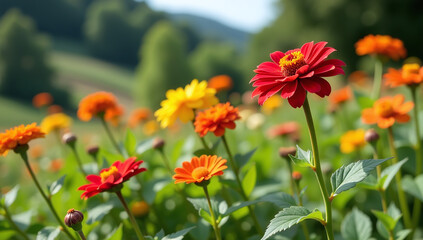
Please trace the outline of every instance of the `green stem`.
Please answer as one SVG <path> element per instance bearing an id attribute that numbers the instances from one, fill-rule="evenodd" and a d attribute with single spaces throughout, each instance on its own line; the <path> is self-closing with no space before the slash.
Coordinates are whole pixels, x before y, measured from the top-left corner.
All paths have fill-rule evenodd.
<path id="1" fill-rule="evenodd" d="M 222 240 L 219 227 L 217 223 L 216 218 L 214 214 L 210 199 L 209 192 L 208 194 L 207 186 L 203 186 L 204 193 L 205 193 L 208 204 L 209 209 L 212 220 L 213 221 L 212 226 L 214 230 L 215 234 L 216 240 Z"/>
<path id="2" fill-rule="evenodd" d="M 68 230 L 61 219 L 58 215 L 52 204 L 51 199 L 45 194 L 40 185 L 29 163 L 26 151 L 21 151 L 19 153 L 23 160 L 38 190 L 41 194 L 54 216 L 57 221 L 62 228 L 66 235 L 67 234 L 70 239 L 75 239 L 74 237 Z"/>
<path id="3" fill-rule="evenodd" d="M 128 215 L 130 221 L 134 229 L 139 240 L 143 240 L 145 239 L 133 215 L 128 207 L 128 206 L 122 195 L 120 190 L 116 192 L 117 195 L 124 208 Z"/>
<path id="4" fill-rule="evenodd" d="M 82 230 L 76 232 L 79 234 L 79 235 L 81 239 L 82 240 L 86 240 L 86 238 Z"/>
<path id="5" fill-rule="evenodd" d="M 376 58 L 374 74 L 374 81 L 373 86 L 372 95 L 371 95 L 373 99 L 377 99 L 380 98 L 381 93 L 382 77 L 383 67 L 383 63 L 381 59 L 377 58 Z"/>
<path id="6" fill-rule="evenodd" d="M 331 204 L 321 168 L 319 154 L 316 134 L 309 104 L 308 100 L 306 97 L 303 107 L 309 131 L 310 138 L 312 146 L 313 155 L 314 161 L 314 170 L 321 192 L 325 207 L 326 213 L 326 217 L 325 219 L 326 223 L 325 227 L 328 240 L 333 240 L 334 236 L 332 226 L 332 213 Z"/>
<path id="7" fill-rule="evenodd" d="M 225 149 L 228 155 L 228 158 L 231 165 L 232 169 L 234 172 L 237 183 L 240 190 L 241 196 L 243 197 L 244 201 L 249 201 L 249 197 L 247 196 L 243 187 L 240 179 L 238 166 L 236 164 L 232 155 L 228 144 L 225 135 L 221 137 L 224 144 Z M 264 233 L 259 223 L 256 215 L 251 205 L 248 206 L 249 212 L 253 220 L 255 227 L 259 234 L 263 235 Z"/>
<path id="8" fill-rule="evenodd" d="M 415 177 L 419 176 L 422 172 L 422 151 L 421 142 L 420 129 L 419 122 L 418 103 L 416 94 L 417 86 L 413 86 L 409 88 L 411 89 L 412 99 L 414 103 L 413 113 L 414 115 L 414 120 L 416 139 L 417 143 L 416 144 L 416 168 Z M 421 202 L 418 198 L 414 198 L 414 202 L 412 220 L 413 226 L 412 231 L 410 234 L 410 238 L 411 240 L 413 236 L 416 229 L 419 225 L 420 216 L 421 208 Z"/>
<path id="9" fill-rule="evenodd" d="M 409 208 L 408 208 L 406 196 L 402 188 L 401 182 L 402 180 L 402 176 L 401 171 L 398 171 L 395 177 L 398 195 L 400 207 L 402 212 L 405 226 L 408 229 L 412 229 L 412 225 Z M 394 137 L 392 127 L 388 127 L 388 134 L 389 144 L 391 149 L 391 153 L 393 156 L 392 160 L 392 164 L 396 164 L 398 161 L 398 155 L 394 142 Z"/>
<path id="10" fill-rule="evenodd" d="M 87 174 L 83 168 L 83 166 L 81 160 L 74 144 L 70 145 L 70 146 L 77 162 L 78 166 L 80 170 L 86 178 Z"/>
<path id="11" fill-rule="evenodd" d="M 105 129 L 107 134 L 113 145 L 118 152 L 118 153 L 123 154 L 117 142 L 113 136 L 109 127 L 107 123 L 104 118 L 105 117 L 100 117 L 102 124 Z"/>
<path id="12" fill-rule="evenodd" d="M 299 181 L 295 181 L 295 186 L 296 194 L 298 198 L 299 204 L 299 206 L 303 206 L 303 202 L 301 197 L 300 194 L 300 188 Z M 304 235 L 306 240 L 308 240 L 310 239 L 309 235 L 309 231 L 307 225 L 306 226 L 305 222 L 301 222 L 301 226 L 303 230 Z M 292 180 L 292 177 L 291 178 Z"/>
<path id="13" fill-rule="evenodd" d="M 295 183 L 293 178 L 292 177 L 293 169 L 291 161 L 288 156 L 287 158 L 286 156 L 285 160 L 286 160 L 288 164 L 290 181 L 291 194 L 294 195 L 296 191 L 295 190 Z"/>
<path id="14" fill-rule="evenodd" d="M 25 239 L 27 240 L 31 240 L 30 239 L 26 234 L 26 233 L 21 230 L 15 223 L 12 218 L 9 212 L 7 207 L 5 206 L 3 206 L 3 208 L 5 211 L 5 215 L 4 215 L 6 219 L 9 223 L 12 228 L 20 235 Z"/>
<path id="15" fill-rule="evenodd" d="M 165 154 L 163 149 L 157 149 L 162 157 L 164 164 L 166 168 L 171 176 L 175 173 L 173 172 L 169 162 L 170 162 L 166 155 L 167 154 Z"/>

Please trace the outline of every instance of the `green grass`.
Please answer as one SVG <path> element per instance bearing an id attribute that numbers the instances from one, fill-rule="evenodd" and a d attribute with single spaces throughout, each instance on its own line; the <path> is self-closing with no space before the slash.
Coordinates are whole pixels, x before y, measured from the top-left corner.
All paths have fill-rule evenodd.
<path id="1" fill-rule="evenodd" d="M 30 105 L 2 97 L 0 97 L 0 128 L 7 128 L 22 124 L 28 124 L 34 122 L 40 122 L 45 115 L 43 111 L 38 110 Z"/>

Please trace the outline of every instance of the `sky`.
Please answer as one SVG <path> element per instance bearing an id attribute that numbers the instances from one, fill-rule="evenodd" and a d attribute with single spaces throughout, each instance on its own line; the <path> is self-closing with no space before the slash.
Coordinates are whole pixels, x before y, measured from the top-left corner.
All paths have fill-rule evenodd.
<path id="1" fill-rule="evenodd" d="M 153 9 L 173 13 L 186 13 L 209 18 L 238 29 L 253 33 L 257 32 L 272 21 L 276 16 L 277 12 L 274 7 L 275 0 L 148 0 L 146 1 Z"/>

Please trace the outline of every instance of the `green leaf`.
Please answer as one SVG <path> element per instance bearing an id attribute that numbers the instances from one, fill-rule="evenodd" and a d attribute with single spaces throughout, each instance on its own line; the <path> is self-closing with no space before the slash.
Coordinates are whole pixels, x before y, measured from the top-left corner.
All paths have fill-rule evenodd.
<path id="1" fill-rule="evenodd" d="M 258 149 L 256 148 L 244 154 L 235 154 L 234 159 L 237 165 L 240 169 L 249 161 L 256 151 Z"/>
<path id="2" fill-rule="evenodd" d="M 397 172 L 401 169 L 402 165 L 406 163 L 408 160 L 408 158 L 406 158 L 401 161 L 384 169 L 381 174 L 381 177 L 378 184 L 383 190 L 386 190 L 388 187 L 390 183 L 395 176 Z"/>
<path id="3" fill-rule="evenodd" d="M 418 176 L 413 180 L 412 177 L 408 176 L 408 175 L 403 178 L 402 183 L 403 190 L 413 196 L 423 201 L 423 174 L 422 174 Z"/>
<path id="4" fill-rule="evenodd" d="M 359 105 L 361 109 L 362 110 L 367 108 L 371 108 L 373 106 L 374 100 L 369 97 L 364 96 L 356 98 Z"/>
<path id="5" fill-rule="evenodd" d="M 202 155 L 213 155 L 214 153 L 214 151 L 210 149 L 206 149 L 202 148 L 197 150 L 193 153 L 193 154 L 198 157 L 200 157 Z"/>
<path id="6" fill-rule="evenodd" d="M 278 192 L 276 193 L 268 194 L 258 199 L 257 201 L 262 202 L 269 202 L 274 204 L 280 208 L 286 208 L 288 207 L 297 205 L 297 204 L 294 198 L 289 194 L 282 192 Z"/>
<path id="7" fill-rule="evenodd" d="M 344 239 L 347 240 L 366 240 L 370 238 L 371 237 L 372 229 L 372 224 L 370 218 L 362 212 L 360 211 L 356 208 L 354 208 L 350 213 L 346 215 L 341 225 L 341 233 Z"/>
<path id="8" fill-rule="evenodd" d="M 133 156 L 135 152 L 136 148 L 137 142 L 136 138 L 132 131 L 128 128 L 125 136 L 124 145 L 125 149 L 129 156 Z"/>
<path id="9" fill-rule="evenodd" d="M 164 240 L 182 240 L 184 238 L 184 234 L 185 235 L 193 229 L 197 227 L 194 226 L 192 227 L 186 228 L 177 232 L 173 233 L 168 235 L 161 239 Z"/>
<path id="10" fill-rule="evenodd" d="M 148 150 L 152 149 L 154 139 L 152 138 L 148 139 L 147 139 L 137 144 L 136 149 L 136 153 L 141 155 L 142 154 Z"/>
<path id="11" fill-rule="evenodd" d="M 165 233 L 163 229 L 162 229 L 154 236 L 157 237 L 159 239 L 163 238 L 165 235 Z"/>
<path id="12" fill-rule="evenodd" d="M 238 189 L 238 185 L 236 181 L 237 180 L 231 179 L 219 179 L 219 183 L 220 182 L 223 184 L 228 186 L 229 187 L 234 189 Z"/>
<path id="13" fill-rule="evenodd" d="M 305 151 L 302 149 L 297 145 L 297 149 L 296 156 L 289 155 L 289 156 L 291 159 L 297 166 L 302 167 L 311 167 L 313 166 L 313 162 L 312 155 L 310 150 Z"/>
<path id="14" fill-rule="evenodd" d="M 30 224 L 31 218 L 33 214 L 33 210 L 29 210 L 27 211 L 22 213 L 16 214 L 12 216 L 13 221 L 20 229 L 25 231 L 29 226 Z"/>
<path id="15" fill-rule="evenodd" d="M 281 211 L 273 218 L 268 226 L 264 235 L 260 240 L 264 240 L 281 231 L 283 231 L 307 219 L 312 219 L 316 220 L 320 222 L 324 222 L 324 220 L 321 212 L 317 210 L 311 211 L 301 206 L 293 206 L 289 208 L 286 208 Z"/>
<path id="16" fill-rule="evenodd" d="M 102 204 L 90 209 L 88 212 L 88 217 L 86 222 L 87 224 L 91 224 L 102 219 L 105 215 L 107 215 L 114 206 L 112 203 L 104 203 L 106 204 Z"/>
<path id="17" fill-rule="evenodd" d="M 406 239 L 409 234 L 410 234 L 412 230 L 410 229 L 403 229 L 405 230 L 401 230 L 396 233 L 396 235 L 395 239 L 398 240 L 402 240 Z"/>
<path id="18" fill-rule="evenodd" d="M 335 196 L 340 193 L 356 186 L 356 184 L 364 180 L 370 173 L 373 170 L 380 164 L 386 161 L 391 158 L 384 159 L 376 159 L 360 160 L 347 165 L 342 167 L 338 169 L 332 174 L 331 179 L 332 191 L 332 195 Z"/>
<path id="19" fill-rule="evenodd" d="M 16 186 L 4 195 L 4 200 L 5 198 L 4 203 L 6 207 L 8 207 L 12 204 L 13 204 L 17 196 L 18 191 L 19 189 L 19 185 L 16 185 Z"/>
<path id="20" fill-rule="evenodd" d="M 192 203 L 195 209 L 198 210 L 202 209 L 206 211 L 208 213 L 210 213 L 207 200 L 206 198 L 187 198 L 188 201 Z M 215 215 L 215 216 L 219 216 L 218 208 L 218 204 L 216 201 L 212 200 L 211 199 L 211 203 L 213 211 Z"/>
<path id="21" fill-rule="evenodd" d="M 60 228 L 58 227 L 55 228 L 55 227 L 48 226 L 39 231 L 37 235 L 36 240 L 52 240 L 56 239 L 56 238 L 60 233 Z"/>
<path id="22" fill-rule="evenodd" d="M 213 224 L 213 221 L 210 214 L 205 210 L 201 208 L 199 210 L 199 215 L 206 221 L 211 224 Z"/>
<path id="23" fill-rule="evenodd" d="M 388 230 L 393 231 L 398 221 L 401 217 L 401 216 L 395 219 L 388 214 L 381 211 L 373 210 L 372 211 L 372 212 L 381 222 Z"/>
<path id="24" fill-rule="evenodd" d="M 65 180 L 66 175 L 64 175 L 56 181 L 54 182 L 49 186 L 48 187 L 48 191 L 50 195 L 51 196 L 52 196 L 58 193 L 62 187 L 64 183 L 64 178 Z"/>
<path id="25" fill-rule="evenodd" d="M 105 238 L 108 240 L 120 240 L 124 239 L 122 237 L 123 232 L 122 229 L 122 224 L 120 224 L 118 228 L 117 228 Z"/>
<path id="26" fill-rule="evenodd" d="M 248 196 L 249 196 L 255 187 L 257 174 L 256 167 L 254 164 L 248 171 L 246 175 L 244 177 L 242 181 L 242 186 L 247 197 Z"/>

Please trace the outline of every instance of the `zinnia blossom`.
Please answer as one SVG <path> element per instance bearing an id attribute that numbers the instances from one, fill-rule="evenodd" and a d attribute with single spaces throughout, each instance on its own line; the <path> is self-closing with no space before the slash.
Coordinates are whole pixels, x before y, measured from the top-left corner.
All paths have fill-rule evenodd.
<path id="1" fill-rule="evenodd" d="M 47 134 L 53 131 L 60 131 L 60 130 L 69 128 L 71 124 L 72 120 L 70 117 L 65 114 L 61 113 L 56 113 L 47 116 L 43 119 L 40 125 L 43 132 Z"/>
<path id="2" fill-rule="evenodd" d="M 122 106 L 116 105 L 115 107 L 108 110 L 107 110 L 105 115 L 104 118 L 106 121 L 111 122 L 112 125 L 114 126 L 118 126 L 120 121 L 120 119 L 124 112 L 124 110 Z"/>
<path id="3" fill-rule="evenodd" d="M 179 119 L 184 123 L 186 123 L 194 119 L 194 109 L 203 109 L 208 108 L 218 103 L 218 100 L 215 95 L 217 90 L 207 87 L 207 81 L 198 82 L 195 78 L 191 83 L 185 86 L 185 88 L 178 88 L 175 90 L 168 90 L 166 93 L 166 97 L 167 99 L 161 102 L 161 108 L 154 113 L 160 123 L 162 128 L 165 128 L 173 125 L 176 120 Z"/>
<path id="4" fill-rule="evenodd" d="M 294 141 L 298 141 L 300 137 L 300 125 L 296 122 L 284 122 L 286 123 L 279 124 L 272 127 L 268 129 L 267 134 L 269 138 L 281 137 L 288 136 Z"/>
<path id="5" fill-rule="evenodd" d="M 377 123 L 380 128 L 388 128 L 392 126 L 396 121 L 403 123 L 407 122 L 411 119 L 408 113 L 414 107 L 414 103 L 410 101 L 404 103 L 404 96 L 400 94 L 393 97 L 388 96 L 378 99 L 374 104 L 372 108 L 364 109 L 362 112 L 362 121 L 367 124 L 373 124 Z"/>
<path id="6" fill-rule="evenodd" d="M 150 118 L 151 114 L 151 111 L 147 108 L 139 108 L 134 110 L 133 110 L 129 118 L 128 123 L 129 127 L 134 128 L 142 122 Z"/>
<path id="7" fill-rule="evenodd" d="M 22 125 L 9 129 L 4 132 L 0 133 L 0 155 L 6 155 L 8 150 L 13 150 L 18 146 L 27 144 L 31 140 L 39 138 L 44 138 L 45 134 L 41 129 L 41 128 L 35 124 L 37 123 L 33 123 L 28 125 Z"/>
<path id="8" fill-rule="evenodd" d="M 416 63 L 412 63 L 414 64 L 406 64 L 399 70 L 393 69 L 395 68 L 390 68 L 388 69 L 388 73 L 384 74 L 384 78 L 386 79 L 386 85 L 393 87 L 397 87 L 399 86 L 406 85 L 411 86 L 420 84 L 423 80 L 423 67 L 420 67 L 420 65 Z"/>
<path id="9" fill-rule="evenodd" d="M 226 128 L 233 129 L 237 126 L 234 121 L 240 119 L 240 116 L 237 108 L 232 107 L 229 102 L 224 104 L 220 103 L 213 107 L 202 112 L 199 112 L 196 117 L 194 122 L 195 130 L 202 138 L 209 132 L 213 132 L 215 136 L 220 136 L 224 135 Z"/>
<path id="10" fill-rule="evenodd" d="M 32 100 L 33 106 L 37 108 L 41 108 L 41 107 L 49 105 L 53 102 L 53 98 L 51 94 L 46 92 L 42 92 L 35 95 Z"/>
<path id="11" fill-rule="evenodd" d="M 223 174 L 223 170 L 227 168 L 226 164 L 227 160 L 221 158 L 215 155 L 209 156 L 211 155 L 203 155 L 199 157 L 193 157 L 190 162 L 186 161 L 182 163 L 182 168 L 176 168 L 175 171 L 176 174 L 172 177 L 175 179 L 175 184 L 180 182 L 191 183 L 200 183 L 209 180 L 211 177 L 221 175 Z"/>
<path id="12" fill-rule="evenodd" d="M 111 167 L 101 170 L 99 175 L 89 175 L 85 178 L 92 183 L 84 185 L 77 189 L 85 191 L 81 196 L 81 198 L 87 199 L 98 194 L 102 192 L 108 191 L 112 191 L 117 190 L 115 187 L 119 188 L 122 187 L 122 183 L 129 180 L 132 177 L 147 170 L 144 168 L 138 168 L 143 162 L 142 160 L 136 161 L 136 157 L 131 157 L 123 162 L 119 161 L 114 162 Z"/>
<path id="13" fill-rule="evenodd" d="M 114 115 L 113 114 L 117 107 L 117 101 L 114 95 L 110 93 L 106 92 L 96 92 L 88 95 L 80 101 L 78 110 L 77 114 L 79 119 L 83 121 L 87 121 L 91 120 L 94 116 L 101 117 L 110 118 L 110 114 Z"/>
<path id="14" fill-rule="evenodd" d="M 334 108 L 338 107 L 339 105 L 344 103 L 352 99 L 352 95 L 353 96 L 351 88 L 348 86 L 347 86 L 333 92 L 329 99 L 332 106 Z"/>
<path id="15" fill-rule="evenodd" d="M 374 35 L 370 34 L 361 39 L 355 44 L 356 50 L 357 55 L 374 55 L 385 56 L 392 59 L 397 60 L 406 56 L 406 50 L 403 43 L 400 39 L 394 38 L 388 35 Z"/>
<path id="16" fill-rule="evenodd" d="M 347 154 L 357 150 L 365 146 L 366 145 L 365 136 L 365 131 L 362 129 L 359 129 L 355 130 L 351 130 L 342 135 L 340 141 L 340 149 L 342 153 L 346 153 Z"/>
<path id="17" fill-rule="evenodd" d="M 218 92 L 226 90 L 230 90 L 233 86 L 233 83 L 231 77 L 227 75 L 218 75 L 209 79 L 208 83 L 208 87 L 211 88 L 215 89 Z"/>
<path id="18" fill-rule="evenodd" d="M 290 50 L 284 53 L 279 51 L 273 52 L 270 56 L 273 62 L 265 62 L 260 64 L 255 71 L 256 75 L 250 81 L 256 89 L 252 92 L 252 97 L 259 95 L 258 103 L 261 105 L 270 97 L 280 91 L 282 98 L 286 98 L 291 106 L 295 108 L 301 107 L 305 101 L 307 92 L 314 93 L 321 97 L 328 96 L 331 91 L 331 85 L 323 78 L 345 73 L 341 67 L 345 65 L 343 61 L 336 59 L 326 59 L 330 54 L 336 50 L 330 47 L 325 47 L 328 42 L 321 42 L 314 44 L 314 42 L 310 42 L 305 44 L 299 49 Z"/>

